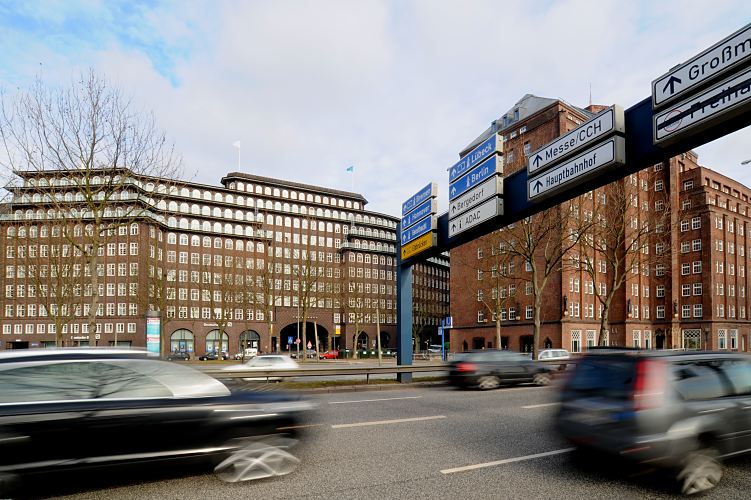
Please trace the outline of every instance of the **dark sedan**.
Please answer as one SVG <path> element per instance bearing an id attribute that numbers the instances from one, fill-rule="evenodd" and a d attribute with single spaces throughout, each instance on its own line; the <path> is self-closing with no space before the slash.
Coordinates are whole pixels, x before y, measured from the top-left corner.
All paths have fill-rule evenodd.
<path id="1" fill-rule="evenodd" d="M 0 489 L 27 473 L 50 472 L 91 467 L 114 466 L 144 462 L 157 463 L 167 459 L 199 459 L 209 461 L 220 479 L 231 482 L 285 474 L 293 470 L 299 461 L 290 452 L 300 420 L 313 405 L 298 398 L 280 393 L 245 391 L 233 392 L 221 382 L 187 366 L 150 358 L 145 353 L 112 349 L 39 349 L 0 352 Z"/>
<path id="2" fill-rule="evenodd" d="M 509 351 L 499 350 L 484 350 L 474 352 L 458 354 L 455 359 L 449 366 L 449 383 L 459 387 L 476 387 L 483 390 L 494 389 L 503 385 L 533 382 L 538 385 L 546 385 L 550 383 L 552 374 L 551 368 L 538 363 L 521 354 Z"/>

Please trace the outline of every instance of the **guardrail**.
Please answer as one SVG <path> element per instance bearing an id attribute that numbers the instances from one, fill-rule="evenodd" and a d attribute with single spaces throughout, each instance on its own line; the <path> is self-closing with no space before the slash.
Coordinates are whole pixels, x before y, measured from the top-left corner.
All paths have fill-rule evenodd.
<path id="1" fill-rule="evenodd" d="M 408 365 L 340 368 L 321 368 L 286 370 L 218 370 L 212 369 L 204 370 L 205 373 L 216 378 L 243 378 L 264 379 L 268 381 L 271 379 L 322 376 L 365 375 L 367 385 L 370 375 L 385 374 L 412 373 L 446 371 L 448 365 L 440 364 L 433 365 Z"/>

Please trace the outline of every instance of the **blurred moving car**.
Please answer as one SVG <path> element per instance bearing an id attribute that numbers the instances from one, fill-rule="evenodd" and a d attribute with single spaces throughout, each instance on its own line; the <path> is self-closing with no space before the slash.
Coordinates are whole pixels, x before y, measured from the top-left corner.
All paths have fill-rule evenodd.
<path id="1" fill-rule="evenodd" d="M 319 358 L 322 359 L 337 359 L 339 356 L 339 351 L 337 350 L 329 350 L 320 354 Z"/>
<path id="2" fill-rule="evenodd" d="M 220 355 L 215 351 L 210 351 L 198 357 L 199 361 L 205 361 L 216 360 L 220 359 Z M 225 351 L 221 351 L 221 360 L 229 360 L 229 354 Z"/>
<path id="3" fill-rule="evenodd" d="M 570 351 L 563 349 L 544 349 L 539 352 L 538 356 L 538 360 L 545 361 L 549 361 L 566 360 L 570 359 Z"/>
<path id="4" fill-rule="evenodd" d="M 73 469 L 131 464 L 147 461 L 152 466 L 168 459 L 192 459 L 210 462 L 221 480 L 237 481 L 290 473 L 299 461 L 289 451 L 302 418 L 313 405 L 297 397 L 276 392 L 232 391 L 219 381 L 185 365 L 170 363 L 147 356 L 145 352 L 113 349 L 78 348 L 14 350 L 0 353 L 0 489 L 29 473 L 67 471 Z"/>
<path id="5" fill-rule="evenodd" d="M 295 370 L 299 369 L 299 365 L 292 359 L 289 356 L 272 354 L 257 356 L 241 364 L 230 365 L 223 368 L 224 371 L 246 371 L 250 372 L 273 371 L 282 371 Z M 256 376 L 241 377 L 243 380 L 252 381 L 281 381 L 283 377 L 275 376 L 271 376 L 260 375 Z"/>
<path id="6" fill-rule="evenodd" d="M 173 352 L 167 355 L 166 358 L 169 361 L 175 361 L 179 360 L 186 361 L 190 360 L 190 353 L 186 351 L 173 351 Z"/>
<path id="7" fill-rule="evenodd" d="M 460 388 L 476 387 L 482 390 L 495 389 L 501 385 L 533 382 L 538 385 L 549 385 L 552 375 L 550 367 L 536 362 L 519 353 L 502 350 L 490 350 L 475 351 L 456 355 L 454 359 L 449 365 L 449 383 Z"/>
<path id="8" fill-rule="evenodd" d="M 715 486 L 722 477 L 722 458 L 751 452 L 751 357 L 741 354 L 710 352 L 643 351 L 618 349 L 593 349 L 582 358 L 562 388 L 560 409 L 556 419 L 559 432 L 580 450 L 604 452 L 637 463 L 672 471 L 682 494 L 700 493 Z"/>

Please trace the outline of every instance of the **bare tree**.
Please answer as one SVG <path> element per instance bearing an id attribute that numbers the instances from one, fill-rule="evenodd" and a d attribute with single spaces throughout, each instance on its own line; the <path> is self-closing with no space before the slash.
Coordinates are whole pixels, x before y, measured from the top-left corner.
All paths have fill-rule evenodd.
<path id="1" fill-rule="evenodd" d="M 670 205 L 665 194 L 655 192 L 650 200 L 640 199 L 638 186 L 629 186 L 629 178 L 612 183 L 600 189 L 589 203 L 581 197 L 570 204 L 570 213 L 576 217 L 580 209 L 584 219 L 592 222 L 581 239 L 581 267 L 595 285 L 594 294 L 602 307 L 598 345 L 604 345 L 610 331 L 609 314 L 613 299 L 631 275 L 646 271 L 658 264 L 665 261 L 670 244 Z M 656 205 L 658 210 L 651 210 Z"/>
<path id="2" fill-rule="evenodd" d="M 507 245 L 499 250 L 510 258 L 522 263 L 530 269 L 534 304 L 533 360 L 537 358 L 542 320 L 541 313 L 544 300 L 544 292 L 552 276 L 572 263 L 566 258 L 571 250 L 577 247 L 584 231 L 589 227 L 590 223 L 569 216 L 565 205 L 558 205 L 507 227 L 502 230 L 504 236 L 507 240 Z"/>
<path id="3" fill-rule="evenodd" d="M 178 176 L 179 163 L 163 132 L 157 129 L 153 116 L 135 111 L 131 101 L 91 71 L 66 89 L 50 90 L 40 80 L 12 101 L 3 100 L 0 121 L 0 134 L 6 154 L 0 165 L 24 180 L 25 185 L 34 189 L 50 218 L 84 224 L 86 228 L 80 237 L 69 237 L 69 244 L 80 251 L 89 270 L 97 270 L 100 260 L 100 251 L 112 229 L 132 223 L 145 217 L 155 217 L 149 210 L 171 191 L 170 182 Z M 100 298 L 98 272 L 91 272 L 92 295 L 89 299 L 88 318 L 91 345 L 95 344 L 96 319 Z"/>
<path id="4" fill-rule="evenodd" d="M 17 298 L 27 297 L 32 300 L 39 300 L 39 317 L 51 317 L 51 326 L 54 330 L 56 346 L 60 347 L 64 345 L 63 331 L 81 314 L 83 297 L 91 293 L 91 287 L 82 283 L 86 269 L 80 252 L 76 248 L 71 249 L 66 238 L 62 234 L 67 230 L 58 225 L 51 227 L 24 224 L 13 228 L 15 236 L 8 241 L 18 245 L 15 255 L 15 276 L 19 281 L 16 291 Z M 25 285 L 20 284 L 25 277 Z M 20 287 L 25 286 L 25 291 Z"/>
<path id="5" fill-rule="evenodd" d="M 514 303 L 519 275 L 515 272 L 518 256 L 512 255 L 505 251 L 506 245 L 506 234 L 502 231 L 495 231 L 480 239 L 477 249 L 479 255 L 475 259 L 467 252 L 462 253 L 458 252 L 453 258 L 452 265 L 461 270 L 457 274 L 464 277 L 464 286 L 467 291 L 475 293 L 478 301 L 495 323 L 495 344 L 497 349 L 502 349 L 502 338 L 501 334 L 503 317 L 509 305 Z M 516 307 L 513 314 L 520 314 Z M 516 318 L 508 317 L 510 321 Z"/>

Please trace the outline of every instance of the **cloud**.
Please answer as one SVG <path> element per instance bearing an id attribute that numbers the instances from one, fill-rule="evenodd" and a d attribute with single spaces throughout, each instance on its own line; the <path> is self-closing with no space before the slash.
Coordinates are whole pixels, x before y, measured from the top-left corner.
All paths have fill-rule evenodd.
<path id="1" fill-rule="evenodd" d="M 250 173 L 349 190 L 354 179 L 354 189 L 370 200 L 370 209 L 397 215 L 402 201 L 432 180 L 439 183 L 439 209 L 447 209 L 447 168 L 457 160 L 458 152 L 526 93 L 563 99 L 577 106 L 587 105 L 591 86 L 594 103 L 631 105 L 648 96 L 652 79 L 740 27 L 737 20 L 750 18 L 751 5 L 741 1 L 715 0 L 710 10 L 700 1 L 635 2 L 576 0 L 550 2 L 444 1 L 253 1 L 116 3 L 82 2 L 72 4 L 52 2 L 47 10 L 32 2 L 1 11 L 0 27 L 12 34 L 0 43 L 7 56 L 0 64 L 3 88 L 12 89 L 29 81 L 42 63 L 46 80 L 68 82 L 75 72 L 93 65 L 146 109 L 152 109 L 183 156 L 187 175 L 195 181 L 216 185 L 224 174 L 237 169 L 236 139 L 242 141 L 242 169 Z M 737 164 L 750 157 L 748 129 L 699 149 L 702 163 L 727 175 L 746 175 Z M 355 176 L 345 173 L 348 165 L 355 165 Z M 87 30 L 70 26 L 77 18 Z"/>

